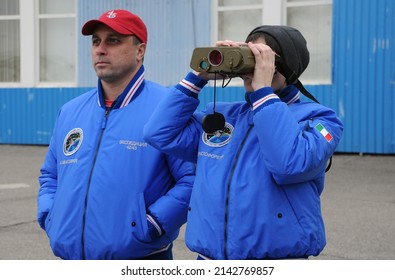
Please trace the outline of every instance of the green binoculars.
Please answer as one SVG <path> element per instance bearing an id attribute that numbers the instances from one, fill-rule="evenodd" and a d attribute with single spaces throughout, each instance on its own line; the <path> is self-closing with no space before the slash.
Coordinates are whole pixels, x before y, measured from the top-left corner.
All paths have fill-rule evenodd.
<path id="1" fill-rule="evenodd" d="M 192 69 L 198 72 L 219 73 L 230 77 L 234 77 L 253 72 L 255 64 L 255 59 L 253 54 L 248 46 L 233 47 L 223 46 L 217 47 L 205 47 L 195 48 L 192 55 L 190 66 Z"/>

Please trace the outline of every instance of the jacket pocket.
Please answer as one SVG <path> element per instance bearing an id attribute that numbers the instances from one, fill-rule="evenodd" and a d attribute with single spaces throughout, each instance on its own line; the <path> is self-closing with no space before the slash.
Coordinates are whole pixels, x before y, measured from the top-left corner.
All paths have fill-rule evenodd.
<path id="1" fill-rule="evenodd" d="M 45 222 L 44 220 L 45 226 L 45 232 L 46 232 L 48 237 L 50 238 L 51 234 L 49 233 L 51 233 L 52 223 L 53 225 L 52 220 L 54 211 L 55 203 L 56 199 L 51 209 L 49 211 L 46 217 L 45 218 Z"/>
<path id="2" fill-rule="evenodd" d="M 130 224 L 132 231 L 132 235 L 139 241 L 145 243 L 150 243 L 152 240 L 149 233 L 146 215 L 146 208 L 145 204 L 144 195 L 143 193 L 139 193 L 138 195 L 137 193 L 135 200 L 133 204 L 135 205 L 132 209 L 132 213 L 131 217 Z"/>
<path id="3" fill-rule="evenodd" d="M 48 233 L 50 229 L 50 226 L 51 222 L 50 224 L 51 218 L 49 213 L 48 213 L 45 218 L 44 222 L 45 226 L 45 231 Z"/>

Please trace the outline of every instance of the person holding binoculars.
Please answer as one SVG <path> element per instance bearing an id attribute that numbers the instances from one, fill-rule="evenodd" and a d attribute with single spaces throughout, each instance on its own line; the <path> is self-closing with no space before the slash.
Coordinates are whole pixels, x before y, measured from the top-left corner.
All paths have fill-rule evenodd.
<path id="1" fill-rule="evenodd" d="M 321 212 L 320 196 L 323 190 L 327 165 L 342 135 L 343 125 L 333 110 L 315 102 L 301 102 L 300 95 L 301 83 L 298 79 L 309 63 L 309 53 L 304 36 L 293 27 L 264 25 L 256 28 L 249 33 L 245 43 L 218 41 L 216 47 L 224 46 L 233 47 L 248 46 L 254 57 L 254 66 L 250 73 L 239 74 L 244 81 L 245 101 L 235 102 L 220 102 L 208 104 L 204 111 L 197 112 L 199 93 L 209 80 L 223 76 L 223 74 L 204 70 L 191 72 L 178 84 L 170 88 L 168 96 L 161 102 L 144 128 L 144 136 L 147 142 L 160 150 L 196 164 L 196 178 L 194 183 L 188 215 L 185 240 L 189 249 L 197 253 L 199 259 L 273 259 L 304 258 L 319 255 L 326 243 L 324 224 Z M 215 118 L 207 118 L 216 114 L 223 116 L 224 124 Z"/>

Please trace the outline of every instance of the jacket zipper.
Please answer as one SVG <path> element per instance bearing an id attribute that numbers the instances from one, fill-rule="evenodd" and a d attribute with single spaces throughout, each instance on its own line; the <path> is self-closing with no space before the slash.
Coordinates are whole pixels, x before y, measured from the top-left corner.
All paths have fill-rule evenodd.
<path id="1" fill-rule="evenodd" d="M 240 145 L 233 163 L 230 175 L 227 185 L 226 199 L 225 204 L 225 212 L 224 233 L 224 259 L 228 259 L 228 253 L 227 246 L 228 234 L 227 230 L 229 215 L 228 211 L 229 203 L 229 196 L 231 184 L 236 166 L 242 149 L 243 149 L 245 142 L 253 126 L 252 124 L 248 129 Z"/>
<path id="2" fill-rule="evenodd" d="M 87 188 L 85 196 L 84 207 L 83 219 L 82 224 L 82 234 L 81 238 L 82 248 L 82 259 L 86 260 L 85 251 L 85 242 L 84 237 L 85 231 L 86 211 L 88 200 L 89 190 L 91 185 L 91 181 L 98 153 L 101 143 L 105 128 L 106 128 L 108 117 L 113 106 L 110 108 L 106 108 L 104 118 L 102 122 L 101 131 L 100 133 L 98 142 L 93 161 L 89 176 Z"/>

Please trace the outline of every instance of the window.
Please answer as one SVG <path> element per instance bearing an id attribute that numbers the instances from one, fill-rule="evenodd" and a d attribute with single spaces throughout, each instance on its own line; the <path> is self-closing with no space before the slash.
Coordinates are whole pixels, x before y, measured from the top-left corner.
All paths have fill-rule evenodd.
<path id="1" fill-rule="evenodd" d="M 264 24 L 280 24 L 292 26 L 300 30 L 306 39 L 310 53 L 310 62 L 309 66 L 301 76 L 301 80 L 306 84 L 326 84 L 331 82 L 332 14 L 332 0 L 247 0 L 243 1 L 233 0 L 215 0 L 213 3 L 213 26 L 217 26 L 214 30 L 212 35 L 213 41 L 228 39 L 236 41 L 244 41 L 249 31 L 258 26 Z M 231 85 L 241 85 L 241 82 L 236 81 Z"/>
<path id="2" fill-rule="evenodd" d="M 294 0 L 287 0 L 287 20 L 286 24 L 294 27 L 300 30 L 306 39 L 310 54 L 310 63 L 306 70 L 302 75 L 301 79 L 306 83 L 331 83 L 331 69 L 332 29 L 332 1 Z"/>
<path id="3" fill-rule="evenodd" d="M 76 51 L 75 42 L 76 38 L 75 29 L 75 1 L 53 0 L 39 0 L 39 52 L 40 56 L 39 69 L 39 82 L 44 83 L 75 82 L 75 63 Z"/>
<path id="4" fill-rule="evenodd" d="M 14 0 L 2 0 L 0 12 L 0 83 L 5 82 L 20 82 L 20 25 L 19 2 Z"/>
<path id="5" fill-rule="evenodd" d="M 0 86 L 32 87 L 37 86 L 76 86 L 76 41 L 75 26 L 76 22 L 75 7 L 75 0 L 70 1 L 56 0 L 1 0 L 0 5 Z"/>
<path id="6" fill-rule="evenodd" d="M 263 7 L 262 0 L 246 0 L 242 1 L 234 0 L 218 0 L 217 13 L 217 19 L 218 33 L 215 37 L 219 39 L 219 40 L 228 39 L 235 41 L 244 41 L 247 35 L 246 30 L 251 30 L 262 22 L 262 17 Z"/>

